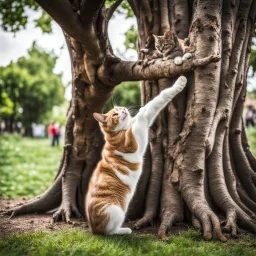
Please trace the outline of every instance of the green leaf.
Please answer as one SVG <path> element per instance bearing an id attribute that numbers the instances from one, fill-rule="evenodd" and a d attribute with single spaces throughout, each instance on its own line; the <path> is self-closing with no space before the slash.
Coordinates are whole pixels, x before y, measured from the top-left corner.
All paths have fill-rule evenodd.
<path id="1" fill-rule="evenodd" d="M 25 28 L 28 21 L 28 12 L 26 12 L 26 9 L 38 10 L 39 9 L 39 5 L 33 0 L 5 0 L 7 1 L 2 0 L 0 3 L 0 25 L 4 31 L 12 32 L 16 32 L 20 30 Z"/>
<path id="2" fill-rule="evenodd" d="M 132 49 L 136 50 L 136 44 L 138 33 L 136 28 L 132 25 L 129 30 L 125 33 L 126 38 L 125 41 L 125 45 L 126 49 Z"/>
<path id="3" fill-rule="evenodd" d="M 36 26 L 36 27 L 40 27 L 44 33 L 50 33 L 52 32 L 52 28 L 51 23 L 52 19 L 50 15 L 44 11 L 43 10 L 42 15 L 39 19 L 35 20 Z"/>

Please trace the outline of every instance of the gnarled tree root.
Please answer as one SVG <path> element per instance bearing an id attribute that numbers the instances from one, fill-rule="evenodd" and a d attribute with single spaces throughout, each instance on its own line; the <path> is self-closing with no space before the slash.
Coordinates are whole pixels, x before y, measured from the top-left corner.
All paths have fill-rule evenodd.
<path id="1" fill-rule="evenodd" d="M 159 237 L 163 240 L 167 240 L 167 236 L 166 235 L 170 228 L 175 222 L 182 221 L 184 217 L 184 206 L 183 201 L 178 191 L 178 187 L 176 186 L 164 175 L 163 180 L 163 187 L 161 199 L 160 213 L 161 219 L 161 223 L 158 232 Z"/>
<path id="2" fill-rule="evenodd" d="M 60 220 L 68 222 L 66 223 L 71 223 L 70 219 L 73 213 L 76 217 L 82 217 L 82 216 L 77 207 L 76 201 L 76 197 L 78 186 L 79 183 L 81 178 L 81 174 L 85 164 L 83 160 L 76 160 L 75 156 L 74 155 L 74 151 L 73 151 L 68 155 L 67 156 L 68 160 L 64 166 L 66 166 L 62 171 L 61 175 L 62 181 L 62 199 L 61 204 L 59 208 L 53 215 L 53 220 L 54 222 Z"/>
<path id="3" fill-rule="evenodd" d="M 65 200 L 65 201 L 61 203 L 61 205 L 57 211 L 53 214 L 53 221 L 56 222 L 60 220 L 65 221 L 68 223 L 72 223 L 70 219 L 71 219 L 72 213 L 78 218 L 81 218 L 82 216 L 78 210 L 78 209 L 75 203 L 67 200 Z"/>
<path id="4" fill-rule="evenodd" d="M 57 207 L 58 207 L 59 203 L 61 199 L 61 186 L 62 184 L 61 177 L 58 177 L 47 191 L 41 195 L 21 205 L 8 210 L 3 214 L 10 215 L 10 218 L 14 217 L 14 216 L 23 214 L 32 213 L 43 213 L 51 210 Z"/>

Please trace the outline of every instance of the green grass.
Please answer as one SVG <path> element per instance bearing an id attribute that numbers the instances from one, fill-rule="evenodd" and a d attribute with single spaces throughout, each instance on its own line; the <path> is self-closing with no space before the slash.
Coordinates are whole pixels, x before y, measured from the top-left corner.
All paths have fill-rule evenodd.
<path id="1" fill-rule="evenodd" d="M 84 255 L 88 256 L 93 255 L 109 255 L 114 256 L 123 255 L 127 256 L 146 255 L 163 255 L 202 256 L 200 255 L 215 256 L 234 255 L 241 256 L 245 255 L 250 256 L 256 255 L 256 244 L 254 238 L 247 236 L 240 240 L 230 240 L 226 243 L 216 242 L 204 242 L 199 232 L 192 230 L 188 231 L 182 235 L 178 236 L 169 236 L 169 242 L 163 242 L 151 235 L 141 235 L 113 236 L 100 236 L 92 235 L 78 228 L 68 229 L 55 232 L 38 232 L 31 234 L 14 235 L 4 239 L 0 240 L 0 255 L 35 255 L 40 256 L 47 255 Z"/>
<path id="2" fill-rule="evenodd" d="M 230 240 L 226 243 L 222 243 L 217 241 L 206 242 L 202 240 L 202 236 L 200 232 L 194 230 L 190 230 L 179 235 L 169 235 L 169 242 L 163 242 L 152 235 L 138 235 L 134 234 L 126 236 L 101 236 L 93 235 L 79 228 L 71 228 L 58 231 L 46 232 L 38 232 L 26 234 L 16 234 L 6 237 L 0 239 L 0 255 L 11 256 L 34 255 L 38 256 L 49 255 L 109 255 L 114 256 L 123 255 L 127 256 L 132 255 L 167 255 L 198 256 L 202 255 L 217 256 L 227 255 L 242 256 L 256 255 L 256 242 L 255 237 L 249 236 L 245 236 L 238 240 Z M 52 182 L 56 174 L 62 151 L 62 147 L 56 148 L 51 148 L 49 140 L 43 139 L 33 139 L 23 138 L 17 136 L 0 136 L 0 193 L 7 198 L 13 198 L 24 196 L 30 198 L 43 192 Z M 251 148 L 255 154 L 256 146 L 256 130 L 248 131 Z"/>
<path id="3" fill-rule="evenodd" d="M 248 138 L 249 146 L 250 144 L 250 149 L 254 156 L 256 156 L 256 128 L 248 128 L 250 129 L 246 129 L 246 133 Z"/>
<path id="4" fill-rule="evenodd" d="M 61 158 L 62 150 L 61 146 L 52 148 L 50 145 L 50 140 L 46 139 L 41 139 L 23 138 L 18 135 L 11 136 L 0 136 L 0 194 L 7 198 L 13 198 L 25 196 L 26 198 L 31 198 L 45 191 L 53 181 Z"/>

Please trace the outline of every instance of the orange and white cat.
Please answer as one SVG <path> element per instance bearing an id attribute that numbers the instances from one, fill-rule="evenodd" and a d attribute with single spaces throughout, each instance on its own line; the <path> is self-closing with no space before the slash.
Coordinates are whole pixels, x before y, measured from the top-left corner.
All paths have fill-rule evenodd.
<path id="1" fill-rule="evenodd" d="M 122 107 L 116 107 L 105 114 L 94 113 L 94 118 L 99 122 L 101 129 L 104 134 L 106 142 L 102 152 L 102 159 L 98 164 L 92 175 L 89 186 L 86 198 L 86 213 L 90 229 L 93 233 L 100 234 L 129 234 L 133 231 L 129 228 L 122 227 L 129 204 L 133 196 L 142 171 L 143 156 L 148 144 L 148 130 L 161 110 L 185 87 L 187 81 L 185 77 L 181 76 L 177 80 L 173 86 L 164 90 L 150 102 L 140 109 L 137 115 L 132 118 L 126 108 Z"/>

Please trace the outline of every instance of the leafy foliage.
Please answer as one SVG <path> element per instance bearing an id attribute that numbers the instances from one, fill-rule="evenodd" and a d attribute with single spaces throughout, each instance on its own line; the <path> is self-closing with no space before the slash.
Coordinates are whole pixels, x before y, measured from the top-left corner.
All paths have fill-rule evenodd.
<path id="1" fill-rule="evenodd" d="M 256 49 L 252 49 L 251 52 L 250 60 L 249 62 L 249 66 L 252 68 L 253 74 L 254 75 L 256 71 Z"/>
<path id="2" fill-rule="evenodd" d="M 0 88 L 0 116 L 2 115 L 6 115 L 10 116 L 13 112 L 14 105 L 11 99 L 9 98 L 7 93 L 5 92 L 1 92 L 1 87 L 3 86 L 1 83 Z"/>
<path id="3" fill-rule="evenodd" d="M 120 85 L 115 88 L 112 98 L 106 103 L 104 110 L 104 112 L 106 112 L 114 107 L 115 105 L 133 108 L 132 110 L 134 110 L 140 106 L 140 93 L 139 82 L 122 82 Z"/>
<path id="4" fill-rule="evenodd" d="M 118 13 L 121 13 L 126 15 L 126 18 L 130 18 L 134 17 L 134 14 L 127 0 L 123 1 L 121 4 L 121 8 L 117 9 Z"/>
<path id="5" fill-rule="evenodd" d="M 125 40 L 125 45 L 126 49 L 131 49 L 136 50 L 136 45 L 137 37 L 138 33 L 134 26 L 132 25 L 130 28 L 125 34 L 126 39 Z"/>
<path id="6" fill-rule="evenodd" d="M 134 16 L 134 14 L 127 0 L 123 0 L 119 7 L 118 7 L 116 11 L 120 14 L 124 14 L 126 17 L 127 18 L 135 17 Z M 115 4 L 115 0 L 106 0 L 105 4 L 108 9 L 114 2 Z"/>
<path id="7" fill-rule="evenodd" d="M 28 10 L 41 11 L 41 15 L 38 19 L 34 20 L 36 27 L 40 27 L 44 33 L 52 33 L 51 23 L 52 19 L 49 14 L 42 10 L 40 6 L 33 0 L 0 0 L 0 25 L 4 31 L 11 32 L 16 32 L 26 28 L 28 22 L 28 18 L 29 14 Z"/>
<path id="8" fill-rule="evenodd" d="M 41 49 L 34 43 L 32 47 L 28 52 L 28 57 L 22 57 L 15 63 L 11 62 L 8 66 L 0 69 L 0 102 L 3 107 L 1 107 L 0 118 L 10 119 L 13 121 L 21 121 L 26 128 L 33 122 L 42 122 L 45 117 L 54 105 L 60 105 L 64 100 L 64 86 L 62 85 L 61 76 L 53 73 L 57 58 L 53 52 L 48 53 Z"/>
<path id="9" fill-rule="evenodd" d="M 11 32 L 15 32 L 25 28 L 27 24 L 28 20 L 28 15 L 25 10 L 29 8 L 33 10 L 38 10 L 39 6 L 35 1 L 31 0 L 8 0 L 6 1 L 1 1 L 0 4 L 0 16 L 1 14 L 0 24 L 3 30 L 6 31 Z"/>
<path id="10" fill-rule="evenodd" d="M 36 26 L 37 27 L 41 28 L 44 33 L 51 33 L 52 31 L 51 23 L 52 19 L 50 15 L 46 12 L 43 9 L 42 15 L 39 19 L 35 20 Z"/>
<path id="11" fill-rule="evenodd" d="M 256 71 L 256 29 L 255 29 L 252 40 L 251 49 L 251 53 L 250 57 L 249 66 L 252 68 L 253 76 Z"/>

